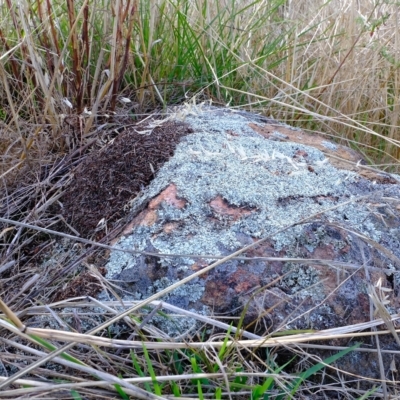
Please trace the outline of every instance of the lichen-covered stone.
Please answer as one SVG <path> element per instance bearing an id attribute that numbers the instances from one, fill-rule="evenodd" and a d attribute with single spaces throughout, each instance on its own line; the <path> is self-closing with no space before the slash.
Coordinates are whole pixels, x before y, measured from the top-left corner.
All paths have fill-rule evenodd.
<path id="1" fill-rule="evenodd" d="M 172 158 L 163 166 L 142 197 L 134 202 L 132 220 L 116 245 L 127 249 L 177 255 L 173 257 L 158 257 L 112 252 L 107 265 L 108 277 L 122 281 L 123 288 L 138 298 L 145 298 L 160 289 L 209 265 L 213 260 L 204 256 L 225 256 L 262 238 L 269 238 L 245 253 L 242 258 L 233 259 L 197 278 L 169 295 L 165 300 L 181 307 L 206 312 L 237 316 L 247 307 L 245 323 L 250 323 L 263 315 L 271 331 L 281 328 L 306 328 L 323 329 L 370 320 L 370 310 L 366 284 L 381 281 L 382 286 L 390 288 L 389 299 L 393 311 L 398 309 L 400 253 L 400 188 L 398 176 L 374 171 L 366 167 L 358 153 L 316 135 L 311 135 L 254 114 L 204 106 L 186 114 L 184 121 L 194 132 L 182 138 Z M 265 260 L 266 257 L 304 258 L 305 262 Z M 179 109 L 175 118 L 182 118 L 185 109 Z M 312 216 L 306 223 L 295 223 Z"/>

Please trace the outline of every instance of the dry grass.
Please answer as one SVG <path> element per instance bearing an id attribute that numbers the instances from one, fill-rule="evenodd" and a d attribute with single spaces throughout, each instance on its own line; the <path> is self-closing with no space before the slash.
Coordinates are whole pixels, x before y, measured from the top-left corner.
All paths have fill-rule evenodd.
<path id="1" fill-rule="evenodd" d="M 299 1 L 267 0 L 232 2 L 178 1 L 166 0 L 105 2 L 93 1 L 69 1 L 65 3 L 46 0 L 29 4 L 26 0 L 16 4 L 6 1 L 0 8 L 0 44 L 3 48 L 0 89 L 4 100 L 0 107 L 4 152 L 25 158 L 27 151 L 51 146 L 61 152 L 77 140 L 84 140 L 98 123 L 109 119 L 120 105 L 125 113 L 141 113 L 151 108 L 182 102 L 188 96 L 199 93 L 219 103 L 261 110 L 281 120 L 347 140 L 367 152 L 375 162 L 393 163 L 398 158 L 399 90 L 399 50 L 398 7 L 392 1 L 306 0 Z"/>
<path id="2" fill-rule="evenodd" d="M 349 351 L 341 346 L 310 345 L 303 341 L 375 335 L 384 331 L 364 333 L 383 323 L 398 341 L 395 325 L 386 314 L 384 300 L 373 296 L 380 318 L 362 326 L 350 326 L 331 331 L 274 337 L 258 337 L 254 333 L 229 327 L 216 318 L 202 318 L 209 340 L 202 337 L 171 338 L 148 323 L 150 315 L 170 306 L 156 303 L 163 291 L 142 303 L 123 304 L 89 298 L 73 298 L 73 286 L 90 294 L 103 289 L 116 292 L 95 266 L 104 255 L 92 240 L 58 259 L 58 267 L 38 269 L 39 261 L 54 247 L 56 236 L 49 230 L 62 228 L 75 240 L 75 231 L 62 216 L 58 202 L 71 181 L 73 168 L 131 125 L 156 110 L 194 98 L 265 113 L 281 121 L 325 134 L 360 150 L 373 165 L 389 171 L 399 171 L 399 116 L 400 75 L 399 10 L 396 1 L 370 0 L 258 0 L 254 1 L 164 0 L 40 0 L 0 1 L 0 169 L 1 185 L 0 218 L 0 296 L 7 301 L 0 306 L 1 344 L 0 369 L 9 376 L 0 377 L 0 398 L 173 398 L 221 398 L 225 399 L 288 398 L 295 389 L 294 399 L 306 396 L 349 398 L 368 398 L 360 377 L 352 377 L 334 367 L 304 378 L 299 388 L 294 388 L 299 376 L 281 371 L 278 354 L 281 349 L 302 359 L 299 371 L 310 371 L 320 360 L 309 351 L 310 346 L 332 352 Z M 398 395 L 395 365 L 388 376 L 383 373 L 376 383 L 375 399 Z M 100 240 L 105 248 L 118 233 L 118 226 Z M 270 397 L 259 396 L 261 389 L 270 390 Z M 384 354 L 379 348 L 358 350 Z M 53 330 L 38 329 L 46 322 Z M 9 224 L 6 219 L 17 221 L 20 225 Z M 87 287 L 80 285 L 84 274 Z M 64 300 L 51 303 L 58 296 Z M 174 309 L 181 316 L 187 312 Z M 77 271 L 83 260 L 85 267 Z"/>
<path id="3" fill-rule="evenodd" d="M 309 342 L 374 337 L 377 344 L 379 335 L 391 334 L 397 338 L 395 324 L 400 316 L 387 314 L 383 287 L 370 288 L 370 293 L 379 317 L 366 323 L 320 331 L 270 333 L 266 336 L 258 336 L 241 328 L 233 328 L 216 318 L 197 315 L 158 301 L 161 297 L 187 282 L 255 246 L 266 239 L 260 241 L 218 260 L 205 268 L 140 302 L 100 301 L 90 297 L 69 298 L 52 304 L 45 300 L 52 297 L 51 291 L 59 288 L 63 280 L 46 282 L 47 275 L 36 273 L 42 266 L 24 263 L 18 260 L 20 270 L 18 275 L 13 263 L 3 265 L 3 273 L 13 268 L 2 293 L 15 312 L 1 301 L 0 308 L 3 314 L 0 322 L 3 346 L 2 359 L 4 371 L 13 375 L 0 379 L 0 397 L 6 398 L 45 397 L 54 394 L 55 398 L 92 398 L 116 396 L 115 391 L 123 398 L 169 398 L 166 393 L 174 393 L 175 398 L 186 398 L 183 393 L 201 398 L 227 398 L 238 399 L 259 398 L 258 393 L 285 398 L 292 393 L 295 397 L 318 392 L 350 399 L 373 393 L 374 398 L 389 398 L 389 393 L 396 393 L 396 371 L 392 371 L 392 377 L 381 376 L 381 380 L 370 380 L 369 384 L 381 389 L 366 391 L 361 379 L 335 366 L 301 386 L 302 382 L 336 360 L 335 355 L 322 360 L 306 350 L 318 348 L 344 355 L 355 347 L 321 346 L 309 346 Z M 207 340 L 188 331 L 184 336 L 171 337 L 151 324 L 150 318 L 164 309 L 173 313 L 170 318 L 178 319 L 186 315 L 203 322 Z M 282 349 L 301 358 L 301 377 L 283 372 L 274 359 L 281 360 Z M 79 273 L 92 276 L 93 282 L 114 296 L 116 285 L 103 278 L 97 267 L 84 261 L 85 270 Z M 56 236 L 60 236 L 96 247 L 101 246 L 89 240 L 16 221 L 13 225 Z M 68 254 L 74 264 L 88 258 L 88 252 Z M 386 352 L 378 349 L 364 348 L 355 351 L 371 352 L 377 356 Z M 316 262 L 316 260 L 292 259 L 291 262 Z M 315 216 L 310 216 L 307 220 L 295 222 L 300 225 Z M 382 325 L 389 329 L 374 331 Z M 7 282 L 13 282 L 13 287 L 6 286 Z M 359 269 L 356 264 L 348 268 Z M 400 353 L 392 350 L 391 355 Z M 262 348 L 270 349 L 265 353 Z"/>

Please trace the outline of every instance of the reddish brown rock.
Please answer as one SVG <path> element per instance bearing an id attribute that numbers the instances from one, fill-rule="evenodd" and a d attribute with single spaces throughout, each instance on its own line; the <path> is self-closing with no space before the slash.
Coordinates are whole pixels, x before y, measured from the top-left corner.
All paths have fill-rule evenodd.
<path id="1" fill-rule="evenodd" d="M 260 320 L 271 331 L 278 329 L 314 329 L 319 330 L 367 321 L 371 318 L 368 287 L 379 282 L 388 290 L 388 311 L 397 312 L 400 290 L 400 215 L 399 204 L 400 192 L 399 177 L 367 168 L 359 154 L 343 146 L 332 143 L 320 136 L 307 134 L 256 115 L 224 109 L 207 108 L 196 115 L 188 114 L 185 122 L 193 133 L 183 138 L 174 155 L 161 169 L 142 197 L 133 203 L 132 220 L 117 246 L 139 251 L 174 255 L 170 257 L 126 254 L 112 251 L 108 265 L 108 277 L 122 282 L 123 289 L 137 298 L 144 298 L 187 276 L 200 271 L 215 260 L 263 239 L 260 244 L 215 268 L 168 295 L 164 300 L 191 310 L 236 317 L 246 310 L 244 321 L 256 330 Z"/>
<path id="2" fill-rule="evenodd" d="M 211 208 L 212 208 L 216 215 L 229 217 L 231 219 L 235 221 L 243 216 L 251 214 L 251 210 L 247 210 L 227 204 L 229 203 L 220 196 L 217 197 L 209 202 Z"/>

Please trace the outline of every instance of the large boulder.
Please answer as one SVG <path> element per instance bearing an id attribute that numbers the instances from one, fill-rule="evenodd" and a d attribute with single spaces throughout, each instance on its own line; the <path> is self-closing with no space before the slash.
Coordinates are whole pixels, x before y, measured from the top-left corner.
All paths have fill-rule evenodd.
<path id="1" fill-rule="evenodd" d="M 127 298 L 143 299 L 212 263 L 215 259 L 225 256 L 259 240 L 264 240 L 238 257 L 230 260 L 167 295 L 164 300 L 177 306 L 203 313 L 237 316 L 246 308 L 245 323 L 261 326 L 264 333 L 281 328 L 290 329 L 323 329 L 368 321 L 371 317 L 369 284 L 378 284 L 393 291 L 386 293 L 389 312 L 395 312 L 399 306 L 400 228 L 400 193 L 399 176 L 376 171 L 366 166 L 360 155 L 349 148 L 336 144 L 319 135 L 312 135 L 254 114 L 222 108 L 204 107 L 180 108 L 168 119 L 189 125 L 188 134 L 181 139 L 172 157 L 159 171 L 143 195 L 132 202 L 132 219 L 115 245 L 129 250 L 174 255 L 170 257 L 111 252 L 107 266 L 107 278 L 118 281 Z"/>
<path id="2" fill-rule="evenodd" d="M 165 296 L 162 300 L 178 307 L 208 315 L 219 315 L 232 320 L 242 317 L 246 328 L 264 336 L 281 329 L 312 329 L 319 330 L 363 323 L 398 312 L 400 275 L 400 177 L 369 168 L 358 153 L 318 135 L 312 135 L 254 114 L 222 108 L 204 107 L 182 107 L 164 121 L 165 126 L 177 125 L 185 132 L 171 157 L 155 175 L 154 179 L 141 195 L 131 201 L 131 219 L 115 245 L 130 252 L 112 251 L 107 264 L 107 277 L 123 289 L 119 294 L 123 299 L 144 299 L 190 275 L 201 271 L 215 261 L 246 247 L 246 251 L 199 276 Z M 380 379 L 379 358 L 386 372 L 400 361 L 393 351 L 399 349 L 392 334 L 380 338 L 379 356 L 369 348 L 340 360 L 339 368 L 357 375 Z M 197 322 L 190 318 L 168 318 L 157 316 L 151 321 L 174 337 L 193 331 Z M 330 346 L 349 345 L 348 339 L 338 340 L 331 336 Z M 323 359 L 327 356 L 320 348 L 309 349 Z M 156 125 L 160 136 L 163 124 L 152 122 L 149 127 Z M 369 347 L 374 341 L 366 337 L 364 341 Z M 151 136 L 151 128 L 143 131 Z"/>

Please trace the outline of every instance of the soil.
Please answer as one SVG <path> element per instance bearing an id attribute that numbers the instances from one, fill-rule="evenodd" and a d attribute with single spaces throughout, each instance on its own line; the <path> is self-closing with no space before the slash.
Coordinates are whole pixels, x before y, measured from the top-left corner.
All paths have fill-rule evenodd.
<path id="1" fill-rule="evenodd" d="M 125 205 L 134 198 L 148 185 L 165 162 L 173 155 L 175 148 L 181 137 L 191 133 L 192 129 L 184 123 L 168 121 L 155 128 L 134 126 L 117 136 L 111 143 L 98 152 L 93 153 L 88 157 L 76 168 L 72 181 L 61 199 L 64 208 L 63 217 L 84 237 L 91 237 L 100 223 L 107 226 L 107 230 L 112 229 L 114 223 L 123 217 Z M 100 232 L 94 239 L 99 239 Z"/>

